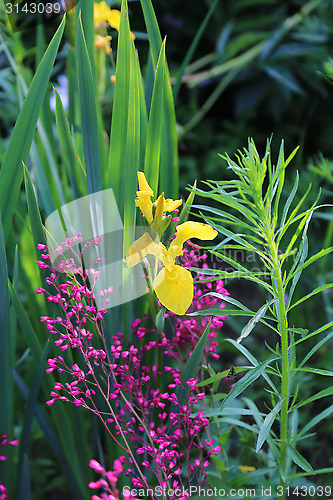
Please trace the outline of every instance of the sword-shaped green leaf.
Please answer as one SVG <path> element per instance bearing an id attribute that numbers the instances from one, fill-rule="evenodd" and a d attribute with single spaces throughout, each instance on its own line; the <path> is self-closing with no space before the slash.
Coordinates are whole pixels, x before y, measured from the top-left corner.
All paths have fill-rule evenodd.
<path id="1" fill-rule="evenodd" d="M 26 162 L 35 131 L 39 113 L 44 98 L 48 83 L 65 25 L 65 18 L 64 18 L 49 45 L 33 79 L 26 97 L 24 101 L 14 128 L 3 163 L 0 173 L 0 212 L 2 213 L 5 238 L 8 235 L 11 219 L 15 209 L 18 194 L 22 180 L 23 174 L 21 161 Z"/>

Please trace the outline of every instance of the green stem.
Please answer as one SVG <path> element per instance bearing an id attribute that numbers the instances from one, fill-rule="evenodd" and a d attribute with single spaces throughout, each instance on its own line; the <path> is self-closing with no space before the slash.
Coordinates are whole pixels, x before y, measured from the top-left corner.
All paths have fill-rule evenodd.
<path id="1" fill-rule="evenodd" d="M 281 410 L 280 444 L 280 484 L 283 489 L 283 498 L 285 498 L 285 477 L 287 473 L 286 468 L 286 463 L 288 444 L 288 415 L 289 393 L 289 359 L 288 330 L 287 316 L 284 298 L 284 292 L 281 275 L 281 271 L 278 263 L 274 268 L 277 287 L 277 293 L 279 313 L 279 325 L 281 337 L 282 370 L 281 398 L 283 399 Z"/>
<path id="2" fill-rule="evenodd" d="M 259 201 L 260 211 L 265 221 L 264 224 L 268 246 L 270 250 L 273 274 L 275 283 L 274 287 L 277 301 L 276 310 L 281 338 L 282 374 L 281 391 L 282 407 L 281 406 L 280 423 L 280 483 L 283 493 L 281 499 L 285 500 L 285 478 L 287 474 L 286 465 L 287 465 L 288 433 L 288 417 L 289 395 L 289 351 L 288 324 L 282 275 L 281 265 L 279 261 L 279 253 L 278 246 L 274 237 L 274 230 L 271 226 L 268 215 L 264 208 L 263 203 Z"/>
<path id="3" fill-rule="evenodd" d="M 276 309 L 281 339 L 282 370 L 281 399 L 283 400 L 280 417 L 281 418 L 280 433 L 280 485 L 283 491 L 282 500 L 285 499 L 285 478 L 287 474 L 286 467 L 286 463 L 288 444 L 288 414 L 289 392 L 289 375 L 288 328 L 287 315 L 285 303 L 284 292 L 281 269 L 278 258 L 278 249 L 273 237 L 270 233 L 268 241 L 270 247 L 275 281 L 276 294 L 277 302 Z"/>

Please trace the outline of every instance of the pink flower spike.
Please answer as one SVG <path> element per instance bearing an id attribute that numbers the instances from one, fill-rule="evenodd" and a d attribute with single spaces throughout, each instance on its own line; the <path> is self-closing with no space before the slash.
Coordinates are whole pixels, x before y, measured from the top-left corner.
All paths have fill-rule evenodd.
<path id="1" fill-rule="evenodd" d="M 100 473 L 104 473 L 105 471 L 104 467 L 102 467 L 100 463 L 97 461 L 93 459 L 91 459 L 89 463 L 89 466 L 97 472 Z"/>
<path id="2" fill-rule="evenodd" d="M 196 386 L 198 382 L 195 378 L 190 378 L 192 379 L 187 380 L 186 384 L 190 386 L 192 388 Z"/>

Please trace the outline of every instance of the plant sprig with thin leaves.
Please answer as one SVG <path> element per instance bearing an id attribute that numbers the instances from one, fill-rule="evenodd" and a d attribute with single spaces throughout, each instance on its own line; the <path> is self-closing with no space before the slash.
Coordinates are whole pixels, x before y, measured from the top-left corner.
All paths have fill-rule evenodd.
<path id="1" fill-rule="evenodd" d="M 216 276 L 233 277 L 237 275 L 256 283 L 270 294 L 270 299 L 256 311 L 247 310 L 250 320 L 240 333 L 237 342 L 231 341 L 235 348 L 252 362 L 253 366 L 242 379 L 238 381 L 222 402 L 221 410 L 228 407 L 229 402 L 241 393 L 262 374 L 271 389 L 271 409 L 261 423 L 256 448 L 257 453 L 266 442 L 276 460 L 280 473 L 280 483 L 284 492 L 294 471 L 290 468 L 292 462 L 308 474 L 316 472 L 295 448 L 298 440 L 307 429 L 295 429 L 293 412 L 307 402 L 331 395 L 332 390 L 321 391 L 304 402 L 297 401 L 298 391 L 295 378 L 304 370 L 321 375 L 332 375 L 326 370 L 317 370 L 303 367 L 306 360 L 297 367 L 295 334 L 297 329 L 289 327 L 288 316 L 289 311 L 314 295 L 333 286 L 332 282 L 321 286 L 293 302 L 293 294 L 304 269 L 332 251 L 333 247 L 325 248 L 309 258 L 307 233 L 313 213 L 318 208 L 317 201 L 305 209 L 309 189 L 295 206 L 299 177 L 297 173 L 295 183 L 284 205 L 282 201 L 286 168 L 297 152 L 297 148 L 285 159 L 283 143 L 281 143 L 277 164 L 272 164 L 270 146 L 268 142 L 264 156 L 260 158 L 254 142 L 251 138 L 248 143 L 248 148 L 238 152 L 235 160 L 223 155 L 236 178 L 228 181 L 207 182 L 208 190 L 196 189 L 196 193 L 228 207 L 224 209 L 200 206 L 201 216 L 219 232 L 223 239 L 213 250 L 214 255 L 225 261 L 235 269 L 230 272 L 215 270 Z M 277 334 L 277 347 L 265 362 L 258 362 L 240 342 L 252 333 L 259 322 L 271 327 Z M 262 273 L 252 272 L 224 253 L 236 249 L 246 253 L 253 251 L 262 264 Z M 276 391 L 271 376 L 278 376 L 281 381 L 280 391 Z M 235 302 L 235 314 L 244 315 L 244 306 Z M 280 421 L 279 435 L 273 434 L 272 427 L 276 419 Z M 319 347 L 332 337 L 329 333 L 325 338 L 317 341 Z M 331 413 L 323 411 L 318 421 Z M 293 256 L 293 264 L 287 261 L 289 256 Z M 268 366 L 277 360 L 276 367 Z M 207 311 L 200 311 L 201 316 Z"/>

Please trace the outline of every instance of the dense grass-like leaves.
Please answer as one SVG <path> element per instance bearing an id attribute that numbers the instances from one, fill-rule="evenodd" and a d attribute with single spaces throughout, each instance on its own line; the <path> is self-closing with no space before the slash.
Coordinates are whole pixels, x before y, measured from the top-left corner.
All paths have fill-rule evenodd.
<path id="1" fill-rule="evenodd" d="M 161 48 L 156 69 L 156 73 L 148 124 L 146 153 L 145 158 L 145 175 L 153 191 L 157 194 L 158 190 L 160 165 L 160 158 L 162 138 L 161 136 L 163 116 L 163 100 L 165 73 L 165 41 L 164 41 Z"/>
<path id="2" fill-rule="evenodd" d="M 109 170 L 109 185 L 113 190 L 117 203 L 120 214 L 123 214 L 125 200 L 124 199 L 123 181 L 124 165 L 126 161 L 127 151 L 128 111 L 131 74 L 129 70 L 131 66 L 131 47 L 127 2 L 122 0 L 120 27 L 118 39 L 115 90 L 114 92 L 113 112 L 111 126 L 110 144 L 108 170 Z"/>
<path id="3" fill-rule="evenodd" d="M 74 197 L 78 199 L 79 194 L 83 195 L 83 179 L 82 170 L 78 166 L 78 162 L 69 128 L 65 112 L 58 92 L 54 89 L 56 100 L 56 109 L 55 114 L 60 145 L 63 159 L 67 172 L 73 192 Z"/>
<path id="4" fill-rule="evenodd" d="M 87 178 L 88 192 L 89 194 L 97 192 L 101 190 L 101 178 L 100 155 L 98 133 L 97 108 L 93 74 L 81 18 L 79 15 L 77 26 L 77 47 L 78 69 L 78 76 L 80 100 L 82 134 L 85 164 Z"/>
<path id="5" fill-rule="evenodd" d="M 0 436 L 7 433 L 12 439 L 13 423 L 13 409 L 12 364 L 11 339 L 10 314 L 10 310 L 7 280 L 7 265 L 2 225 L 0 219 L 0 319 L 1 317 L 0 326 L 0 400 L 1 404 L 0 419 Z M 10 473 L 12 465 L 11 459 L 4 462 L 3 472 L 3 476 L 7 482 L 8 489 L 11 489 Z"/>
<path id="6" fill-rule="evenodd" d="M 14 212 L 17 198 L 23 176 L 22 161 L 25 162 L 28 156 L 35 130 L 40 109 L 42 105 L 49 79 L 63 32 L 65 24 L 65 18 L 64 18 L 49 45 L 33 79 L 15 125 L 8 148 L 5 155 L 2 167 L 0 171 L 0 209 L 3 219 L 3 223 L 5 238 L 8 233 L 12 216 Z"/>
<path id="7" fill-rule="evenodd" d="M 169 69 L 165 61 L 165 75 L 163 93 L 163 115 L 161 135 L 162 133 L 161 152 L 160 179 L 161 190 L 166 192 L 167 196 L 178 197 L 178 187 L 179 183 L 178 162 L 177 129 L 173 95 L 170 80 Z M 162 44 L 162 40 L 151 0 L 141 0 L 141 4 L 145 20 L 151 51 L 154 69 L 156 69 L 156 67 Z"/>

